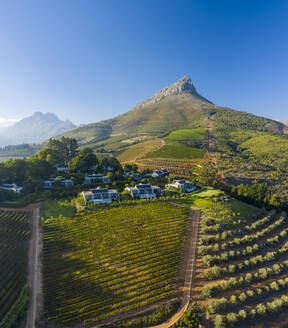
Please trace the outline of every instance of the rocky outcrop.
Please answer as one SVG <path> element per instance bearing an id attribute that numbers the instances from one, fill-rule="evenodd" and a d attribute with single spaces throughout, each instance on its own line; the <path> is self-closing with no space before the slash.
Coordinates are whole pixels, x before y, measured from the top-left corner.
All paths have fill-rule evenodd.
<path id="1" fill-rule="evenodd" d="M 144 107 L 148 105 L 157 103 L 163 99 L 168 96 L 181 94 L 183 93 L 187 93 L 191 95 L 197 99 L 197 100 L 206 102 L 211 103 L 211 102 L 203 97 L 199 94 L 198 93 L 191 80 L 188 76 L 185 76 L 179 80 L 171 85 L 166 87 L 165 87 L 156 93 L 149 99 L 145 99 L 137 104 L 134 108 L 134 109 L 138 109 Z"/>

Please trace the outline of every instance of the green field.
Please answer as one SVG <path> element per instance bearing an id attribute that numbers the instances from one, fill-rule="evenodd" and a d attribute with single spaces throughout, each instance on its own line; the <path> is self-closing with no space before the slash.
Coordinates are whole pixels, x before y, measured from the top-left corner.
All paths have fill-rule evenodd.
<path id="1" fill-rule="evenodd" d="M 197 128 L 193 129 L 182 129 L 171 132 L 167 138 L 169 140 L 181 141 L 194 140 L 204 140 L 205 138 L 205 131 L 207 131 L 203 128 Z"/>
<path id="2" fill-rule="evenodd" d="M 0 211 L 0 241 L 1 245 L 0 250 L 0 327 L 13 327 L 17 322 L 18 317 L 19 303 L 15 309 L 13 306 L 23 293 L 27 295 L 27 287 L 24 287 L 27 283 L 28 255 L 30 232 L 30 213 L 24 212 Z M 26 308 L 27 304 L 26 302 L 23 310 Z M 9 312 L 12 308 L 14 313 Z"/>
<path id="3" fill-rule="evenodd" d="M 165 145 L 161 148 L 153 152 L 147 154 L 145 158 L 164 158 L 183 159 L 199 159 L 204 157 L 205 151 L 204 149 L 190 147 L 175 141 L 167 141 Z"/>
<path id="4" fill-rule="evenodd" d="M 46 200 L 48 201 L 43 202 L 40 209 L 40 219 L 41 217 L 44 221 L 45 220 L 52 217 L 58 217 L 59 215 L 66 216 L 73 216 L 75 213 L 75 208 L 70 202 L 66 201 Z"/>
<path id="5" fill-rule="evenodd" d="M 159 139 L 154 139 L 156 140 L 151 140 L 142 142 L 134 145 L 132 145 L 127 149 L 121 152 L 117 155 L 117 159 L 121 162 L 132 161 L 138 158 L 140 158 L 144 156 L 148 153 L 153 151 L 161 146 L 161 140 Z"/>
<path id="6" fill-rule="evenodd" d="M 179 297 L 180 292 L 179 267 L 183 254 L 184 235 L 186 230 L 189 209 L 176 207 L 168 203 L 162 202 L 149 202 L 141 204 L 89 212 L 73 217 L 51 219 L 46 221 L 44 227 L 43 273 L 44 277 L 44 314 L 47 322 L 58 324 L 62 327 L 70 327 L 76 324 L 87 327 L 91 327 L 100 322 L 138 308 L 145 308 L 151 304 Z"/>

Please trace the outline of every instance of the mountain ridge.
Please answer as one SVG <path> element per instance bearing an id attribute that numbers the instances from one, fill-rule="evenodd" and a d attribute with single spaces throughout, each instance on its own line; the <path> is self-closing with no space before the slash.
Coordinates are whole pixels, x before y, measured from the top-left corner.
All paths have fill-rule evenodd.
<path id="1" fill-rule="evenodd" d="M 98 146 L 99 142 L 110 139 L 112 137 L 119 136 L 135 136 L 144 134 L 159 137 L 167 135 L 174 130 L 184 128 L 196 128 L 201 127 L 205 128 L 207 124 L 204 119 L 208 114 L 219 111 L 225 111 L 229 117 L 231 111 L 242 113 L 242 120 L 245 116 L 248 126 L 250 118 L 258 116 L 255 115 L 215 105 L 198 93 L 189 76 L 185 76 L 174 83 L 167 87 L 162 88 L 151 97 L 140 102 L 127 112 L 110 119 L 82 126 L 64 134 L 67 136 L 76 138 L 83 145 Z M 265 119 L 265 126 L 261 127 L 273 133 L 288 133 L 287 127 L 283 124 L 270 119 Z"/>

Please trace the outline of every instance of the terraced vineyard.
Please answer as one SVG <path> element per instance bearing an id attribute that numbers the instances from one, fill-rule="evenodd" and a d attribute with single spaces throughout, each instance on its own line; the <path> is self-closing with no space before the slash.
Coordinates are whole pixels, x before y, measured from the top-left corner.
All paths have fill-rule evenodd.
<path id="1" fill-rule="evenodd" d="M 200 304 L 205 306 L 208 320 L 205 326 L 226 327 L 287 327 L 288 291 L 288 222 L 286 213 L 273 211 L 260 216 L 256 219 L 237 217 L 230 220 L 225 219 L 225 215 L 221 218 L 213 216 L 213 212 L 208 215 L 202 217 L 202 232 L 197 263 L 197 276 L 194 288 L 194 294 Z"/>
<path id="2" fill-rule="evenodd" d="M 124 315 L 133 313 L 139 309 L 149 309 L 150 305 L 179 298 L 180 294 L 180 287 L 185 277 L 180 271 L 180 264 L 183 259 L 184 237 L 188 222 L 189 208 L 180 208 L 168 203 L 156 201 L 130 206 L 122 206 L 115 209 L 105 209 L 86 213 L 70 218 L 59 218 L 46 221 L 44 227 L 44 256 L 43 261 L 44 271 L 44 304 L 46 323 L 45 327 L 58 325 L 62 327 L 68 327 L 76 325 L 91 327 L 100 322 L 110 321 Z"/>
<path id="3" fill-rule="evenodd" d="M 20 212 L 4 211 L 0 210 L 0 327 L 6 327 L 6 319 L 5 317 L 13 305 L 17 300 L 21 294 L 22 291 L 27 282 L 28 253 L 30 233 L 30 213 L 26 212 Z"/>

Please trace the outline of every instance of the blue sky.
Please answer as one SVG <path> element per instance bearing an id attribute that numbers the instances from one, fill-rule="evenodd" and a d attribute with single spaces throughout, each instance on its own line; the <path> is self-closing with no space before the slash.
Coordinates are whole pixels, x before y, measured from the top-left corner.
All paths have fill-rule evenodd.
<path id="1" fill-rule="evenodd" d="M 184 75 L 189 75 L 198 91 L 216 104 L 250 112 L 267 117 L 288 119 L 288 1 L 225 0 L 102 0 L 60 0 L 40 1 L 36 0 L 0 1 L 0 124 L 9 119 L 20 119 L 36 111 L 53 112 L 63 119 L 70 119 L 77 124 L 97 121 L 115 116 L 130 109 L 139 101 L 152 95 L 161 88 L 172 83 Z"/>

